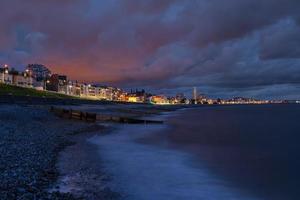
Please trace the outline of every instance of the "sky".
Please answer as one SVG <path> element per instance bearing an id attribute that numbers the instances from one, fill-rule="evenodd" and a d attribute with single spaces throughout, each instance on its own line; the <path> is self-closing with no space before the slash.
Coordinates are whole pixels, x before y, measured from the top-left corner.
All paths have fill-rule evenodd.
<path id="1" fill-rule="evenodd" d="M 69 79 L 98 83 L 109 84 L 125 88 L 145 88 L 153 92 L 171 94 L 182 92 L 192 95 L 192 88 L 197 87 L 198 91 L 212 97 L 229 98 L 235 96 L 241 96 L 268 99 L 300 99 L 300 0 L 294 0 L 42 0 L 0 0 L 0 64 L 6 63 L 20 70 L 30 63 L 38 63 L 45 64 L 54 72 L 68 75 Z"/>

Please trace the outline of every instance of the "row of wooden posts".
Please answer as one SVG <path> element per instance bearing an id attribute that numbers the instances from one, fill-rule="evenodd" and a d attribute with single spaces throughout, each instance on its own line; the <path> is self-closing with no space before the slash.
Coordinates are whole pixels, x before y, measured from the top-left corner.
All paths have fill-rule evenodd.
<path id="1" fill-rule="evenodd" d="M 76 110 L 70 109 L 57 108 L 52 106 L 50 110 L 52 112 L 57 116 L 64 118 L 75 119 L 82 120 L 90 122 L 95 122 L 97 118 L 95 117 L 98 116 L 94 113 L 84 112 Z"/>
<path id="2" fill-rule="evenodd" d="M 138 124 L 150 124 L 148 123 L 155 124 L 159 124 L 163 123 L 163 121 L 149 120 L 130 118 L 126 117 L 116 116 L 104 115 L 76 110 L 71 109 L 57 108 L 52 106 L 50 110 L 52 112 L 57 116 L 61 117 L 62 118 L 73 119 L 82 120 L 88 122 L 93 122 L 100 121 L 121 123 Z"/>

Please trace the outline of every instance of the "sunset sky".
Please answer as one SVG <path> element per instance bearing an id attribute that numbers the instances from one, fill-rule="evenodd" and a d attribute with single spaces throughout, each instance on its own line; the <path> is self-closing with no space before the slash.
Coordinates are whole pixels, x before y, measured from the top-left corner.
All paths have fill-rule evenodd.
<path id="1" fill-rule="evenodd" d="M 179 92 L 192 93 L 192 87 L 197 86 L 198 90 L 212 97 L 248 96 L 262 98 L 300 98 L 300 0 L 295 0 L 0 0 L 0 64 L 7 64 L 21 70 L 29 63 L 38 63 L 45 64 L 54 72 L 68 75 L 70 79 L 100 83 L 110 84 L 126 88 L 144 88 L 160 93 L 172 94 Z"/>

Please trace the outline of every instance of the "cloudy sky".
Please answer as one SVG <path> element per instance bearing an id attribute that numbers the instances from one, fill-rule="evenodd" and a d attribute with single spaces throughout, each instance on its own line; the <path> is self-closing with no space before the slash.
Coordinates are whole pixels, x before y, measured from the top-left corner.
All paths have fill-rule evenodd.
<path id="1" fill-rule="evenodd" d="M 66 74 L 72 79 L 117 85 L 122 87 L 147 88 L 152 91 L 171 94 L 179 91 L 191 93 L 192 87 L 196 86 L 201 91 L 209 96 L 214 97 L 248 96 L 262 98 L 300 98 L 300 0 L 294 0 L 41 0 L 0 0 L 0 64 L 6 63 L 18 69 L 22 69 L 27 63 L 41 63 L 47 65 L 54 72 Z"/>

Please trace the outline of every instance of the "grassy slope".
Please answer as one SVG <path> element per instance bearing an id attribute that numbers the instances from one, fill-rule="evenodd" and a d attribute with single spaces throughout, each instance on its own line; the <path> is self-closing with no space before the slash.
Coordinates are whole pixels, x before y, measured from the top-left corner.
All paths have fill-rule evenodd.
<path id="1" fill-rule="evenodd" d="M 0 82 L 0 95 L 9 95 L 9 94 L 17 96 L 28 96 L 39 97 L 58 98 L 75 98 L 66 95 L 60 94 L 44 91 L 40 91 L 30 88 L 25 88 L 9 85 L 1 84 Z"/>

